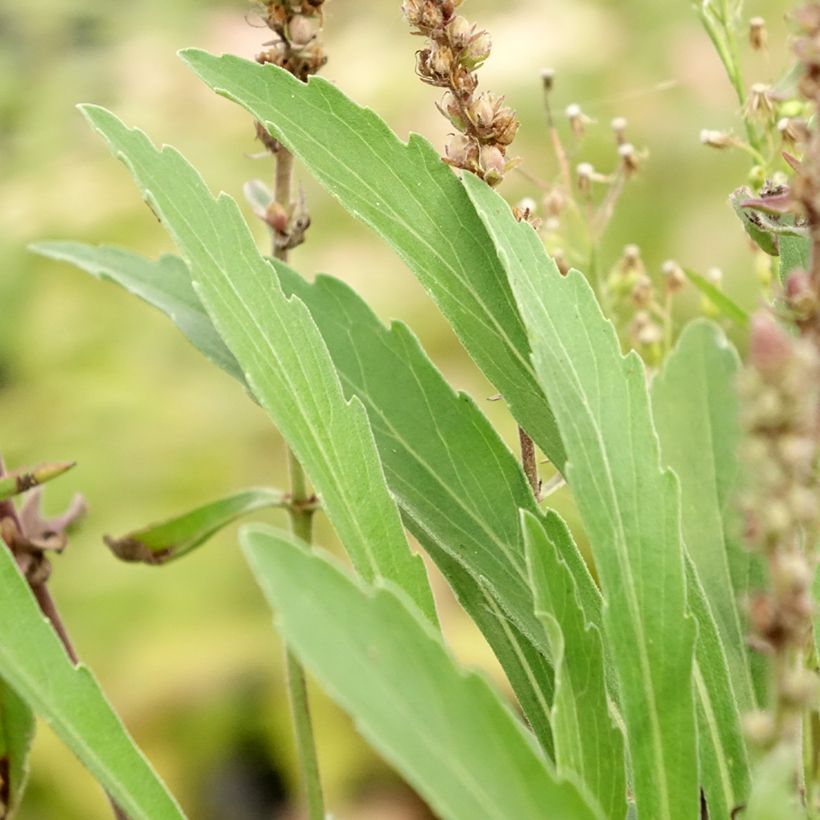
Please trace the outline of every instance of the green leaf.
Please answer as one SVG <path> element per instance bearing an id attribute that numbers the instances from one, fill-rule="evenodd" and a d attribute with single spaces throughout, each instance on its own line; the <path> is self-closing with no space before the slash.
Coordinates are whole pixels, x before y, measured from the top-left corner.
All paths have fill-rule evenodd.
<path id="1" fill-rule="evenodd" d="M 278 618 L 278 623 L 287 642 L 334 700 L 350 713 L 364 737 L 399 770 L 428 801 L 436 815 L 449 820 L 542 820 L 546 815 L 577 820 L 599 817 L 584 801 L 572 783 L 559 781 L 518 721 L 481 677 L 458 668 L 437 636 L 402 592 L 392 586 L 370 590 L 348 576 L 328 559 L 303 549 L 289 536 L 259 527 L 244 527 L 240 537 L 253 570 Z"/>
<path id="2" fill-rule="evenodd" d="M 722 291 L 702 276 L 691 270 L 684 269 L 684 273 L 689 280 L 712 304 L 719 313 L 737 324 L 741 328 L 747 327 L 749 320 L 748 313 L 741 308 Z"/>
<path id="3" fill-rule="evenodd" d="M 530 582 L 534 591 L 536 612 L 543 624 L 552 646 L 555 671 L 555 693 L 552 714 L 556 767 L 559 774 L 574 780 L 594 799 L 607 818 L 624 818 L 627 808 L 624 746 L 622 734 L 614 725 L 610 715 L 605 679 L 604 653 L 600 631 L 587 621 L 572 573 L 541 523 L 530 513 L 522 512 L 522 523 L 525 535 Z"/>
<path id="4" fill-rule="evenodd" d="M 348 396 L 357 396 L 367 409 L 389 485 L 404 512 L 406 524 L 440 568 L 466 610 L 482 630 L 501 661 L 539 739 L 550 749 L 549 704 L 552 687 L 548 641 L 535 617 L 518 514 L 519 507 L 537 513 L 535 501 L 518 462 L 469 396 L 453 391 L 406 326 L 395 321 L 388 330 L 354 291 L 340 281 L 321 275 L 311 285 L 286 266 L 276 264 L 284 292 L 295 295 L 307 305 L 327 345 Z M 600 606 L 595 586 L 574 543 L 557 515 L 549 515 L 548 526 L 571 564 L 595 617 Z"/>
<path id="5" fill-rule="evenodd" d="M 62 475 L 75 466 L 75 462 L 60 462 L 43 464 L 33 467 L 22 468 L 6 474 L 0 475 L 0 501 L 8 499 L 48 482 Z"/>
<path id="6" fill-rule="evenodd" d="M 698 814 L 698 778 L 694 697 L 692 685 L 695 627 L 687 611 L 686 586 L 677 481 L 672 473 L 661 470 L 659 447 L 652 421 L 644 365 L 635 353 L 623 358 L 613 326 L 604 318 L 586 279 L 576 271 L 563 278 L 529 225 L 516 222 L 506 202 L 477 178 L 467 174 L 463 184 L 496 243 L 530 334 L 535 368 L 554 411 L 568 455 L 567 478 L 586 528 L 604 595 L 604 630 L 620 685 L 620 699 L 633 772 L 633 786 L 639 817 L 690 819 Z"/>
<path id="7" fill-rule="evenodd" d="M 114 115 L 98 107 L 84 107 L 83 112 L 133 174 L 148 203 L 177 244 L 191 272 L 194 285 L 222 338 L 242 367 L 252 392 L 271 416 L 313 481 L 329 516 L 358 571 L 368 580 L 383 576 L 402 586 L 433 621 L 436 613 L 422 561 L 409 550 L 396 506 L 389 495 L 365 410 L 356 399 L 346 402 L 332 361 L 307 309 L 296 299 L 286 298 L 269 263 L 261 256 L 235 202 L 225 194 L 215 199 L 195 169 L 170 146 L 158 151 L 141 131 L 127 129 Z"/>
<path id="8" fill-rule="evenodd" d="M 24 791 L 28 774 L 28 756 L 35 732 L 34 716 L 29 707 L 4 681 L 0 679 L 0 818 L 11 818 L 18 807 Z M 5 545 L 0 544 L 0 549 L 6 550 Z"/>
<path id="9" fill-rule="evenodd" d="M 127 250 L 109 246 L 96 247 L 75 242 L 45 242 L 29 246 L 32 251 L 49 258 L 70 263 L 100 279 L 112 281 L 166 314 L 193 345 L 211 361 L 238 380 L 244 382 L 243 372 L 213 326 L 192 286 L 189 272 L 184 262 L 177 257 L 165 255 L 155 262 Z"/>
<path id="10" fill-rule="evenodd" d="M 261 65 L 230 56 L 216 57 L 197 50 L 185 50 L 181 56 L 205 82 L 221 94 L 245 107 L 305 163 L 318 180 L 354 215 L 370 226 L 392 246 L 434 299 L 477 364 L 502 393 L 517 420 L 559 468 L 563 466 L 565 455 L 553 418 L 531 368 L 527 338 L 505 276 L 491 242 L 452 171 L 441 160 L 433 146 L 415 134 L 405 143 L 400 141 L 374 112 L 357 106 L 332 84 L 315 76 L 305 85 L 278 67 Z"/>
<path id="11" fill-rule="evenodd" d="M 0 665 L 5 681 L 60 737 L 133 820 L 161 820 L 184 817 L 180 809 L 136 746 L 89 671 L 85 667 L 72 664 L 55 632 L 42 614 L 9 549 L 0 540 Z"/>
<path id="12" fill-rule="evenodd" d="M 720 329 L 710 322 L 699 320 L 688 325 L 652 386 L 653 411 L 664 463 L 673 469 L 681 482 L 683 539 L 702 583 L 728 659 L 731 678 L 741 712 L 752 711 L 758 702 L 751 666 L 751 656 L 746 647 L 746 630 L 740 607 L 763 575 L 760 561 L 740 541 L 740 528 L 735 509 L 735 497 L 739 476 L 738 448 L 740 443 L 739 418 L 740 408 L 734 384 L 740 364 L 737 354 Z M 756 674 L 765 678 L 765 671 L 758 663 Z"/>
<path id="13" fill-rule="evenodd" d="M 735 808 L 745 803 L 750 789 L 750 771 L 742 725 L 725 651 L 712 612 L 692 561 L 687 556 L 688 598 L 692 613 L 698 624 L 694 678 L 698 709 L 698 742 L 701 782 L 709 810 L 709 816 L 714 818 L 731 817 Z"/>
<path id="14" fill-rule="evenodd" d="M 730 197 L 730 201 L 747 234 L 757 246 L 770 256 L 778 256 L 780 252 L 779 247 L 778 237 L 767 230 L 761 214 L 748 208 L 742 207 L 741 203 L 749 199 L 753 194 L 749 189 L 744 187 L 734 192 Z"/>
<path id="15" fill-rule="evenodd" d="M 152 564 L 163 564 L 181 557 L 210 539 L 216 533 L 240 517 L 256 510 L 274 507 L 285 507 L 289 504 L 287 495 L 277 490 L 261 488 L 243 491 L 201 506 L 191 511 L 156 524 L 139 529 L 119 538 L 105 537 L 105 542 L 117 557 L 125 561 Z"/>
<path id="16" fill-rule="evenodd" d="M 781 282 L 785 283 L 790 273 L 796 270 L 810 271 L 811 267 L 811 242 L 809 238 L 804 236 L 782 235 L 780 239 L 780 276 Z"/>

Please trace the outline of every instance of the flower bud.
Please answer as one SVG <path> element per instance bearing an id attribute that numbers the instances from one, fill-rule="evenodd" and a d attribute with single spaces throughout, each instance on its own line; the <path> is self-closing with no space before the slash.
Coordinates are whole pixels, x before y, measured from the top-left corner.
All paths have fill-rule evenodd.
<path id="1" fill-rule="evenodd" d="M 749 41 L 752 48 L 757 51 L 765 49 L 767 44 L 768 34 L 764 18 L 757 16 L 750 19 L 749 24 Z"/>
<path id="2" fill-rule="evenodd" d="M 778 376 L 792 359 L 792 344 L 790 338 L 775 321 L 768 312 L 758 312 L 752 317 L 750 343 L 750 357 L 752 365 L 765 377 Z"/>
<path id="3" fill-rule="evenodd" d="M 811 284 L 808 274 L 802 270 L 795 270 L 790 273 L 786 282 L 785 290 L 786 302 L 798 321 L 807 321 L 817 314 L 817 295 Z"/>
<path id="4" fill-rule="evenodd" d="M 473 171 L 477 170 L 478 166 L 479 149 L 474 140 L 469 137 L 462 134 L 455 134 L 450 137 L 445 149 L 448 163 L 454 166 Z"/>
<path id="5" fill-rule="evenodd" d="M 303 15 L 294 15 L 288 24 L 288 38 L 291 44 L 296 47 L 301 47 L 306 45 L 315 38 L 317 29 L 313 20 Z"/>
<path id="6" fill-rule="evenodd" d="M 621 166 L 627 176 L 630 176 L 639 170 L 639 161 L 637 152 L 635 148 L 631 143 L 625 142 L 618 147 L 618 152 L 621 162 Z"/>
<path id="7" fill-rule="evenodd" d="M 569 122 L 571 130 L 575 137 L 580 139 L 584 134 L 587 126 L 594 121 L 586 115 L 578 104 L 571 104 L 565 109 L 565 114 Z"/>
<path id="8" fill-rule="evenodd" d="M 611 129 L 615 135 L 618 146 L 622 145 L 626 142 L 625 133 L 627 126 L 627 120 L 623 117 L 616 117 L 611 122 Z"/>
<path id="9" fill-rule="evenodd" d="M 662 273 L 665 280 L 667 292 L 674 293 L 682 289 L 686 281 L 685 273 L 679 264 L 674 260 L 669 259 L 662 264 Z"/>
<path id="10" fill-rule="evenodd" d="M 776 734 L 776 728 L 774 718 L 768 712 L 760 711 L 755 711 L 745 715 L 743 719 L 743 725 L 744 733 L 751 744 L 758 747 L 763 748 L 767 747 L 774 741 Z"/>
<path id="11" fill-rule="evenodd" d="M 492 186 L 496 185 L 500 182 L 504 175 L 506 165 L 504 155 L 498 147 L 493 145 L 483 145 L 480 150 L 479 163 L 482 175 L 486 182 Z"/>
<path id="12" fill-rule="evenodd" d="M 481 30 L 475 33 L 470 40 L 462 52 L 460 56 L 461 63 L 469 70 L 473 71 L 480 67 L 490 56 L 492 48 L 492 40 L 490 34 L 486 31 Z"/>
<path id="13" fill-rule="evenodd" d="M 732 147 L 736 144 L 736 140 L 730 133 L 716 130 L 702 129 L 700 133 L 700 140 L 703 145 L 722 150 Z"/>
<path id="14" fill-rule="evenodd" d="M 469 22 L 465 17 L 458 15 L 451 19 L 446 28 L 447 33 L 452 47 L 458 51 L 460 51 L 466 48 L 475 32 L 475 26 Z"/>
<path id="15" fill-rule="evenodd" d="M 545 93 L 549 93 L 554 87 L 555 75 L 555 69 L 548 67 L 541 69 L 540 75 Z"/>
<path id="16" fill-rule="evenodd" d="M 646 308 L 650 306 L 653 298 L 653 287 L 651 279 L 647 275 L 643 274 L 639 276 L 634 285 L 630 296 L 632 303 L 637 307 L 642 308 Z"/>

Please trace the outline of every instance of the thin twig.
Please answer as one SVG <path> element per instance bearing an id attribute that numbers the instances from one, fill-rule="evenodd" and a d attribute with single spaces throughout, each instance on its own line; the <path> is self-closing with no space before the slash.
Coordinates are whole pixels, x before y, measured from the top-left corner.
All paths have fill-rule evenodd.
<path id="1" fill-rule="evenodd" d="M 303 784 L 307 799 L 310 820 L 325 820 L 324 802 L 304 671 L 296 656 L 288 649 L 286 653 L 286 675 L 297 747 Z M 313 497 L 309 494 L 304 470 L 292 450 L 288 448 L 291 505 L 289 512 L 292 533 L 306 544 L 310 544 L 312 539 L 312 519 L 314 507 L 309 503 Z M 292 174 L 294 161 L 292 153 L 280 145 L 275 154 L 275 200 L 284 210 L 289 210 L 291 203 Z M 277 247 L 274 241 L 273 255 L 277 259 L 286 263 L 289 253 L 287 246 Z"/>

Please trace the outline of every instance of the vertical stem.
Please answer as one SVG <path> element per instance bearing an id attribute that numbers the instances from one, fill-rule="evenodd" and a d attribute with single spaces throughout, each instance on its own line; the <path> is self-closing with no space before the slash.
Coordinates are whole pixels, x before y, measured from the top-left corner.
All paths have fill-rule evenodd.
<path id="1" fill-rule="evenodd" d="M 317 754 L 303 666 L 288 648 L 286 652 L 286 675 L 295 736 L 303 786 L 307 799 L 310 820 L 324 820 L 325 814 Z M 312 521 L 313 509 L 308 503 L 311 499 L 308 489 L 304 470 L 292 451 L 288 447 L 288 460 L 290 479 L 290 496 L 291 504 L 289 510 L 291 529 L 294 535 L 309 545 L 312 540 Z M 293 164 L 293 155 L 281 145 L 275 155 L 276 163 L 275 196 L 277 203 L 287 210 L 290 206 Z M 288 247 L 274 247 L 273 254 L 276 259 L 288 261 Z"/>
<path id="2" fill-rule="evenodd" d="M 525 432 L 523 428 L 519 427 L 519 436 L 521 451 L 522 464 L 526 477 L 537 500 L 540 500 L 540 483 L 536 459 L 534 443 L 530 436 Z"/>

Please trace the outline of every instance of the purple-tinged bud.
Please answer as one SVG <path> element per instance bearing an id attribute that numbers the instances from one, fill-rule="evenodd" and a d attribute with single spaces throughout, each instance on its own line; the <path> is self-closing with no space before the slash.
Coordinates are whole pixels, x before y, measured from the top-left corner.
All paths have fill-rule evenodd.
<path id="1" fill-rule="evenodd" d="M 288 22 L 288 38 L 292 45 L 299 47 L 303 47 L 316 37 L 317 27 L 314 20 L 303 15 L 296 15 Z"/>
<path id="2" fill-rule="evenodd" d="M 791 339 L 767 312 L 758 312 L 752 318 L 750 344 L 750 358 L 754 367 L 764 376 L 778 376 L 788 364 L 792 357 L 793 352 Z"/>
<path id="3" fill-rule="evenodd" d="M 494 186 L 498 184 L 503 178 L 506 168 L 506 164 L 504 155 L 498 147 L 493 145 L 482 145 L 480 152 L 479 162 L 483 178 L 489 185 Z"/>
<path id="4" fill-rule="evenodd" d="M 798 321 L 805 321 L 817 314 L 817 295 L 812 287 L 808 274 L 802 270 L 794 270 L 788 276 L 785 287 L 786 302 Z"/>
<path id="5" fill-rule="evenodd" d="M 492 40 L 490 34 L 486 31 L 476 31 L 464 49 L 460 57 L 462 64 L 468 69 L 473 71 L 480 67 L 490 56 L 492 49 Z"/>
<path id="6" fill-rule="evenodd" d="M 479 148 L 475 141 L 471 138 L 462 134 L 452 134 L 446 145 L 446 159 L 448 163 L 456 167 L 474 171 L 478 169 Z"/>

